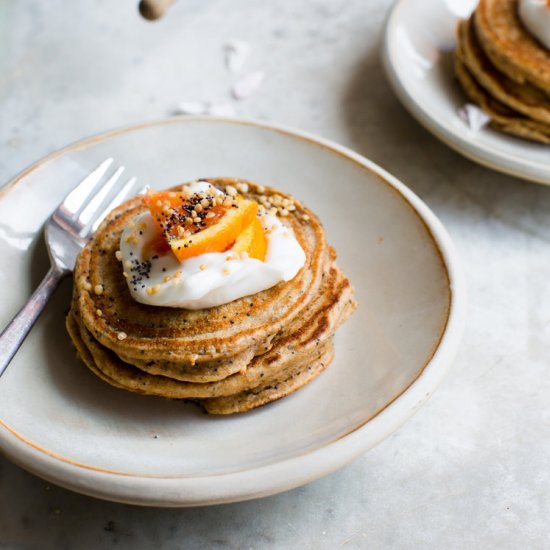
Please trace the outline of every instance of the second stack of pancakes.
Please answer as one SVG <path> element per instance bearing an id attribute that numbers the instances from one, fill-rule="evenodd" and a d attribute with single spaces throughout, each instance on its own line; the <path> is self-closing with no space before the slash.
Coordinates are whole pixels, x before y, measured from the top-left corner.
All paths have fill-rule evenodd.
<path id="1" fill-rule="evenodd" d="M 518 14 L 518 0 L 481 0 L 470 18 L 458 24 L 458 41 L 455 59 L 455 71 L 458 79 L 470 100 L 483 109 L 491 119 L 490 125 L 496 129 L 523 138 L 543 143 L 550 144 L 550 52 L 532 36 L 524 26 Z"/>

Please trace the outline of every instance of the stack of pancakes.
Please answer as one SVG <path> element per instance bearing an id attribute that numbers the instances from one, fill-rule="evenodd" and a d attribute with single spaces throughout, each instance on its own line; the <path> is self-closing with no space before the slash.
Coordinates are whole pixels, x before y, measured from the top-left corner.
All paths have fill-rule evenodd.
<path id="1" fill-rule="evenodd" d="M 543 143 L 550 143 L 550 53 L 523 25 L 518 14 L 518 0 L 481 0 L 469 20 L 461 21 L 458 26 L 458 43 L 455 58 L 455 72 L 464 90 L 470 99 L 484 110 L 491 118 L 490 125 L 496 129 L 516 136 Z"/>
<path id="2" fill-rule="evenodd" d="M 197 401 L 211 414 L 228 414 L 246 411 L 282 397 L 303 386 L 328 366 L 334 355 L 332 338 L 337 328 L 356 308 L 351 285 L 335 263 L 335 252 L 326 242 L 323 228 L 315 215 L 295 200 L 296 210 L 280 219 L 290 227 L 306 254 L 306 264 L 293 279 L 256 294 L 220 306 L 202 310 L 192 310 L 144 305 L 133 300 L 122 274 L 122 267 L 116 256 L 122 231 L 137 215 L 147 209 L 137 196 L 110 213 L 78 258 L 75 269 L 73 300 L 67 319 L 67 328 L 84 363 L 98 376 L 114 386 L 144 394 Z M 292 200 L 289 196 L 275 190 L 248 183 L 249 191 L 243 196 L 254 200 L 276 195 Z M 207 180 L 220 189 L 236 183 L 232 178 Z"/>

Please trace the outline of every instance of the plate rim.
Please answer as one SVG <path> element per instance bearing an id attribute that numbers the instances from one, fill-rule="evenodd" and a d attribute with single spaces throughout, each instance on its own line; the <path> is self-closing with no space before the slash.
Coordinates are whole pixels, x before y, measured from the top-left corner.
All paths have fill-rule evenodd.
<path id="1" fill-rule="evenodd" d="M 66 154 L 74 152 L 125 133 L 171 124 L 190 123 L 214 123 L 250 126 L 283 134 L 288 138 L 303 140 L 352 162 L 368 172 L 394 191 L 410 207 L 425 226 L 447 274 L 450 301 L 447 318 L 440 331 L 440 338 L 415 379 L 375 413 L 351 431 L 318 448 L 271 464 L 231 473 L 203 476 L 148 476 L 111 471 L 77 463 L 39 446 L 18 433 L 0 418 L 0 451 L 14 463 L 42 478 L 69 489 L 102 499 L 132 504 L 174 507 L 206 505 L 240 501 L 271 495 L 297 487 L 333 472 L 372 448 L 396 430 L 425 402 L 441 381 L 449 368 L 456 352 L 464 329 L 466 316 L 466 290 L 464 274 L 451 238 L 438 218 L 418 196 L 390 173 L 365 157 L 341 145 L 310 133 L 280 125 L 257 120 L 204 116 L 187 116 L 183 115 L 119 127 L 75 142 L 44 157 L 23 170 L 0 189 L 0 201 L 32 172 Z M 225 483 L 219 484 L 221 477 Z"/>
<path id="2" fill-rule="evenodd" d="M 470 160 L 495 171 L 516 177 L 531 182 L 544 185 L 550 185 L 550 169 L 546 175 L 536 172 L 541 170 L 539 163 L 533 163 L 522 159 L 519 152 L 514 158 L 489 145 L 482 147 L 473 143 L 460 135 L 453 127 L 432 116 L 428 108 L 404 85 L 398 65 L 394 60 L 392 41 L 395 33 L 394 28 L 404 5 L 419 0 L 397 0 L 391 9 L 386 19 L 383 34 L 383 42 L 381 51 L 382 63 L 391 86 L 401 103 L 420 124 L 446 145 Z"/>

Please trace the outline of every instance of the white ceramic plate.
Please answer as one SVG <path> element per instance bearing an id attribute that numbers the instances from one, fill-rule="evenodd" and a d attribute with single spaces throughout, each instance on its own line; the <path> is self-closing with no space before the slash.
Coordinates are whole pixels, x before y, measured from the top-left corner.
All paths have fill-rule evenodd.
<path id="1" fill-rule="evenodd" d="M 46 270 L 47 261 L 39 227 L 70 188 L 104 158 L 112 155 L 145 183 L 161 188 L 202 176 L 238 176 L 290 191 L 320 215 L 344 270 L 356 287 L 360 307 L 336 335 L 336 359 L 326 372 L 293 395 L 244 415 L 211 418 L 192 405 L 123 392 L 102 382 L 78 362 L 64 329 L 64 314 L 69 303 L 71 282 L 62 287 L 0 381 L 0 449 L 13 461 L 47 480 L 83 493 L 124 502 L 170 506 L 209 504 L 259 497 L 296 487 L 342 467 L 392 433 L 426 400 L 441 379 L 455 352 L 464 323 L 464 290 L 450 238 L 435 216 L 410 190 L 376 165 L 351 151 L 312 136 L 264 124 L 219 119 L 185 117 L 117 130 L 73 145 L 42 160 L 17 177 L 0 195 L 0 255 L 5 263 L 0 275 L 0 325 L 8 322 Z"/>
<path id="2" fill-rule="evenodd" d="M 467 100 L 458 83 L 454 80 L 452 59 L 455 42 L 455 28 L 458 19 L 468 17 L 478 0 L 399 0 L 395 5 L 387 21 L 384 43 L 384 64 L 390 81 L 396 93 L 404 105 L 418 121 L 445 143 L 467 157 L 488 167 L 539 183 L 550 184 L 550 150 L 547 145 L 538 144 L 505 135 L 487 128 L 476 131 L 471 130 L 458 115 L 458 110 Z"/>

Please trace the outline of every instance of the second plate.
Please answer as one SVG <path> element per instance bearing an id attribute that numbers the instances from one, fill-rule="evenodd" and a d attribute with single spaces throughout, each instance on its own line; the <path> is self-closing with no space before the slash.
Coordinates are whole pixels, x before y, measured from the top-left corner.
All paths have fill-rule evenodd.
<path id="1" fill-rule="evenodd" d="M 471 130 L 458 115 L 459 108 L 467 101 L 453 75 L 453 64 L 452 59 L 455 42 L 455 30 L 458 19 L 468 17 L 476 4 L 476 0 L 400 0 L 394 6 L 386 24 L 383 56 L 387 74 L 396 93 L 404 105 L 418 121 L 445 143 L 467 157 L 495 170 L 536 182 L 550 185 L 549 146 L 510 137 L 487 128 L 476 131 Z"/>

